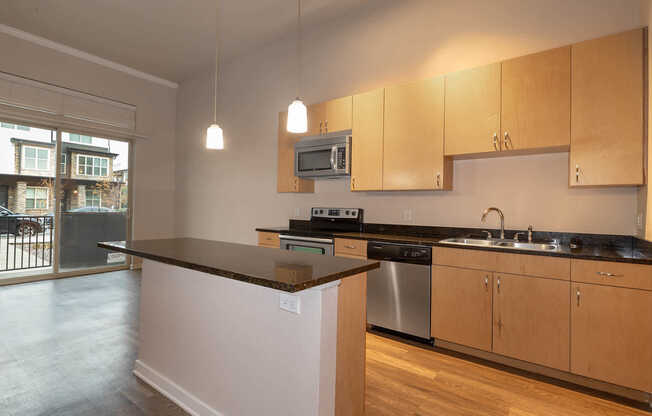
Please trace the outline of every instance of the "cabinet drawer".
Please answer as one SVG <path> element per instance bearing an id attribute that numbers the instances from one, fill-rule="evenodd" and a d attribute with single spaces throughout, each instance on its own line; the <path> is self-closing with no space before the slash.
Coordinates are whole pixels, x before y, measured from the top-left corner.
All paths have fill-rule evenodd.
<path id="1" fill-rule="evenodd" d="M 553 278 L 561 280 L 570 280 L 570 258 L 551 257 L 510 253 L 497 253 L 497 260 L 496 271 L 506 273 L 542 277 Z"/>
<path id="2" fill-rule="evenodd" d="M 612 286 L 648 290 L 652 290 L 652 266 L 626 263 L 585 260 L 579 260 L 573 259 L 571 263 L 571 277 L 573 281 L 578 282 L 600 284 Z"/>
<path id="3" fill-rule="evenodd" d="M 258 232 L 258 245 L 267 247 L 280 248 L 280 241 L 278 233 L 270 232 Z"/>
<path id="4" fill-rule="evenodd" d="M 486 270 L 491 271 L 496 270 L 497 256 L 497 252 L 467 249 L 461 249 L 442 247 L 433 247 L 433 264 L 465 268 L 470 269 Z"/>
<path id="5" fill-rule="evenodd" d="M 336 238 L 335 241 L 335 255 L 350 255 L 362 257 L 366 257 L 367 249 L 367 240 L 348 239 Z"/>

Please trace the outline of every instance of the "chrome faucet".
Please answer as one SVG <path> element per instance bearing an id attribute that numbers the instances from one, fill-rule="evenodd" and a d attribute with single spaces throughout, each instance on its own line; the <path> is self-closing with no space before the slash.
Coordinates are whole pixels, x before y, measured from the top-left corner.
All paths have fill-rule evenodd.
<path id="1" fill-rule="evenodd" d="M 482 214 L 481 221 L 484 223 L 489 212 L 493 211 L 497 212 L 500 217 L 501 224 L 500 229 L 500 239 L 505 239 L 504 228 L 504 215 L 502 211 L 498 208 L 494 207 L 490 207 L 486 209 L 485 209 Z"/>

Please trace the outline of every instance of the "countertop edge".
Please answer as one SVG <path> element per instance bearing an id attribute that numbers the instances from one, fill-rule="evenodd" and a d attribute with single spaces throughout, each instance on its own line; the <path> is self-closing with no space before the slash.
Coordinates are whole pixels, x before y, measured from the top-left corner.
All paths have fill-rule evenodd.
<path id="1" fill-rule="evenodd" d="M 652 259 L 637 258 L 631 257 L 621 257 L 599 256 L 588 254 L 548 251 L 546 252 L 533 250 L 511 249 L 505 249 L 489 247 L 466 246 L 449 244 L 432 241 L 439 237 L 404 236 L 389 234 L 382 237 L 377 236 L 373 237 L 358 236 L 347 233 L 332 232 L 333 238 L 341 238 L 371 241 L 378 241 L 408 244 L 418 244 L 436 247 L 455 248 L 459 249 L 487 251 L 528 255 L 533 255 L 549 257 L 556 257 L 587 260 L 626 263 L 646 265 L 652 265 Z M 294 231 L 286 227 L 257 227 L 254 231 L 281 233 Z M 441 237 L 442 240 L 450 237 Z"/>
<path id="2" fill-rule="evenodd" d="M 123 253 L 171 265 L 231 279 L 292 293 L 318 286 L 337 280 L 363 273 L 376 269 L 380 267 L 380 263 L 376 262 L 353 268 L 345 272 L 341 272 L 324 276 L 314 280 L 295 285 L 279 282 L 271 281 L 267 279 L 226 270 L 202 265 L 168 257 L 158 256 L 150 253 L 146 253 L 124 247 L 120 247 L 98 241 L 97 246 L 100 248 Z"/>

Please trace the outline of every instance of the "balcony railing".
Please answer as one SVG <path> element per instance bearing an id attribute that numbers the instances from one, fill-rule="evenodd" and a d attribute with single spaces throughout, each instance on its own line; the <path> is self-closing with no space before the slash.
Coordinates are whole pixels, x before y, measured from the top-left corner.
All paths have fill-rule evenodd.
<path id="1" fill-rule="evenodd" d="M 15 271 L 48 267 L 52 267 L 54 230 L 53 228 L 53 216 L 47 215 L 43 216 L 0 216 L 0 272 L 7 271 Z"/>

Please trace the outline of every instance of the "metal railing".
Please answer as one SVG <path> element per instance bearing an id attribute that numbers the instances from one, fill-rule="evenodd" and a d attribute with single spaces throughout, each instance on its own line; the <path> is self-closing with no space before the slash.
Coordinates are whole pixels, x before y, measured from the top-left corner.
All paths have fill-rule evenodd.
<path id="1" fill-rule="evenodd" d="M 0 272 L 7 271 L 14 271 L 47 267 L 52 266 L 54 232 L 53 227 L 54 221 L 52 215 L 42 216 L 0 216 Z"/>

